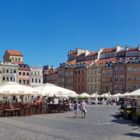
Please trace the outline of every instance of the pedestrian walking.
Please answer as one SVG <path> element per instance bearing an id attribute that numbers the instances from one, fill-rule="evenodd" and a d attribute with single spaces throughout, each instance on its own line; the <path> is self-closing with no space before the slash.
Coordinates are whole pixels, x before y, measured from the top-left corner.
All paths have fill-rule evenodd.
<path id="1" fill-rule="evenodd" d="M 76 119 L 77 115 L 77 114 L 79 110 L 79 105 L 77 101 L 75 101 L 73 107 L 74 112 L 75 116 L 74 116 Z"/>
<path id="2" fill-rule="evenodd" d="M 81 112 L 82 116 L 82 118 L 85 118 L 86 116 L 87 108 L 86 110 L 87 105 L 85 101 L 83 100 L 80 105 Z"/>

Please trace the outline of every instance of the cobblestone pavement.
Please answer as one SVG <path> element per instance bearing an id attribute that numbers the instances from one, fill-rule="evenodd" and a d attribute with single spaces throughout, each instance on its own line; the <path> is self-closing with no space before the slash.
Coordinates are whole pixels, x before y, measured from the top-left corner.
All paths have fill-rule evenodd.
<path id="1" fill-rule="evenodd" d="M 86 118 L 85 119 L 81 118 L 81 114 L 79 113 L 77 118 L 73 118 L 73 112 L 64 113 L 60 114 L 51 114 L 39 115 L 23 117 L 18 117 L 0 118 L 0 140 L 140 140 L 140 127 L 128 121 L 120 119 L 116 119 L 116 118 L 112 116 L 114 115 L 118 107 L 112 106 L 103 106 L 98 105 L 94 106 L 89 106 L 88 109 L 88 113 Z"/>

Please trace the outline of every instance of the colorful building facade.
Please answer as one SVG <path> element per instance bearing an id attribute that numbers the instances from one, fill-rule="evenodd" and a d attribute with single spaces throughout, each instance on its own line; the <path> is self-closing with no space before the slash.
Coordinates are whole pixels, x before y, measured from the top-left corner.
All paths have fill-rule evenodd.
<path id="1" fill-rule="evenodd" d="M 140 63 L 139 62 L 137 63 L 130 63 L 132 62 L 126 64 L 126 92 L 131 92 L 135 90 L 140 88 Z"/>
<path id="2" fill-rule="evenodd" d="M 19 84 L 26 85 L 28 85 L 29 87 L 30 83 L 30 73 L 31 75 L 30 71 L 31 73 L 30 67 L 26 64 L 20 64 L 19 63 L 17 76 Z"/>
<path id="3" fill-rule="evenodd" d="M 31 66 L 33 67 L 30 67 L 31 72 L 29 73 L 31 73 L 30 76 L 30 86 L 34 87 L 37 86 L 44 84 L 43 83 L 43 68 L 41 67 Z"/>
<path id="4" fill-rule="evenodd" d="M 99 65 L 95 63 L 93 64 L 87 68 L 86 83 L 86 92 L 92 94 L 92 93 L 96 93 L 101 94 L 101 66 L 99 66 Z"/>
<path id="5" fill-rule="evenodd" d="M 126 91 L 126 65 L 123 63 L 121 62 L 117 62 L 119 63 L 113 64 L 113 82 L 112 80 L 113 84 L 113 94 L 120 93 L 125 93 Z"/>

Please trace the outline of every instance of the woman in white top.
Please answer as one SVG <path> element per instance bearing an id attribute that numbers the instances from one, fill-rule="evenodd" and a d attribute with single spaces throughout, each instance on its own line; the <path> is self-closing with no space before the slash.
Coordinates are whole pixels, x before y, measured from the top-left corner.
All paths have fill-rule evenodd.
<path id="1" fill-rule="evenodd" d="M 87 108 L 86 110 L 87 105 L 85 101 L 82 101 L 80 105 L 82 116 L 84 119 L 86 116 Z"/>

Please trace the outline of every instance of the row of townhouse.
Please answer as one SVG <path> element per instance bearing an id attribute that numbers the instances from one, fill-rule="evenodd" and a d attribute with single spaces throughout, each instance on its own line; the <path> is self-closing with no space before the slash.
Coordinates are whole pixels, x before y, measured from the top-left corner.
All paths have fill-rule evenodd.
<path id="1" fill-rule="evenodd" d="M 3 57 L 3 62 L 0 63 L 0 84 L 7 82 L 18 82 L 20 84 L 33 86 L 37 86 L 43 84 L 43 68 L 41 67 L 30 66 L 26 64 L 24 64 L 23 57 L 22 53 L 20 51 L 12 50 L 6 50 L 6 51 Z"/>
<path id="2" fill-rule="evenodd" d="M 47 66 L 43 68 L 43 73 L 47 73 L 44 76 L 44 83 L 48 82 L 51 83 L 76 91 L 78 93 L 86 92 L 91 93 L 98 92 L 98 94 L 109 92 L 112 94 L 120 92 L 122 93 L 132 91 L 139 88 L 140 86 L 140 47 L 139 44 L 137 48 L 133 48 L 126 46 L 125 45 L 125 50 L 123 47 L 117 46 L 113 48 L 109 48 L 101 49 L 97 52 L 94 52 L 77 48 L 76 50 L 68 52 L 68 61 L 62 64 L 56 69 L 52 67 L 51 68 Z"/>
<path id="3" fill-rule="evenodd" d="M 116 63 L 110 62 L 104 64 L 106 65 L 102 66 L 95 63 L 87 69 L 87 78 L 86 87 L 87 87 L 86 91 L 90 93 L 98 92 L 99 94 L 106 93 L 110 92 L 111 94 L 120 93 L 130 92 L 140 88 L 140 61 L 136 63 L 137 62 L 127 62 L 123 63 L 118 60 Z"/>

